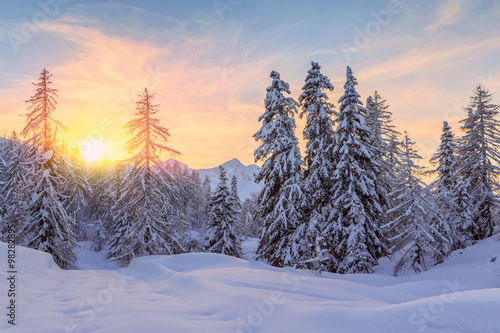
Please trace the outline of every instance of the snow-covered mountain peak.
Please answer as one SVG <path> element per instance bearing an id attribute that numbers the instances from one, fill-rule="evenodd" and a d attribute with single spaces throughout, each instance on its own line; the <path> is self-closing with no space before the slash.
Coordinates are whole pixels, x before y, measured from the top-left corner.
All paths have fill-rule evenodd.
<path id="1" fill-rule="evenodd" d="M 231 169 L 238 168 L 243 168 L 247 167 L 236 158 L 233 159 L 228 161 L 222 164 L 222 165 L 226 170 L 227 171 Z"/>
<path id="2" fill-rule="evenodd" d="M 234 175 L 238 181 L 238 193 L 242 201 L 243 200 L 250 197 L 252 193 L 257 193 L 261 190 L 262 185 L 255 182 L 255 177 L 260 169 L 257 165 L 250 165 L 246 166 L 237 159 L 235 158 L 222 164 L 227 174 L 226 176 L 230 182 Z M 219 176 L 218 166 L 210 169 L 200 169 L 199 172 L 202 182 L 207 177 L 209 178 L 212 190 L 216 188 L 218 181 L 218 174 Z"/>

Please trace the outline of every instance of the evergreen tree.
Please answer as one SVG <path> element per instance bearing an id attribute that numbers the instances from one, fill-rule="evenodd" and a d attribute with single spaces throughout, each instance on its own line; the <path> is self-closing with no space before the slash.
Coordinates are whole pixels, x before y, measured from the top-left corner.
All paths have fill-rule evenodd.
<path id="1" fill-rule="evenodd" d="M 395 130 L 395 127 L 392 123 L 392 113 L 388 109 L 389 107 L 386 102 L 376 90 L 374 95 L 368 97 L 366 105 L 366 124 L 370 131 L 370 141 L 374 150 L 374 155 L 380 155 L 380 160 L 385 159 L 386 161 L 389 150 L 389 146 L 391 142 L 391 137 L 401 134 Z"/>
<path id="2" fill-rule="evenodd" d="M 440 233 L 438 229 L 441 218 L 436 207 L 426 199 L 431 196 L 426 189 L 426 185 L 417 177 L 423 169 L 415 161 L 421 158 L 413 147 L 413 143 L 405 131 L 402 145 L 403 151 L 400 159 L 401 163 L 397 170 L 399 182 L 395 190 L 389 195 L 398 200 L 399 204 L 388 212 L 394 212 L 395 218 L 384 226 L 393 236 L 389 238 L 392 246 L 391 253 L 403 248 L 403 254 L 395 266 L 394 274 L 397 275 L 406 270 L 411 270 L 418 273 L 441 261 L 447 254 L 442 252 L 446 244 L 450 244 L 450 240 Z"/>
<path id="3" fill-rule="evenodd" d="M 323 233 L 328 248 L 337 260 L 330 265 L 330 270 L 342 273 L 371 273 L 379 257 L 386 253 L 385 241 L 379 229 L 384 213 L 382 208 L 384 201 L 377 178 L 380 172 L 380 166 L 374 159 L 370 142 L 370 129 L 366 126 L 363 114 L 365 112 L 355 87 L 357 82 L 348 66 L 345 86 L 345 93 L 339 100 L 339 107 L 338 126 L 335 132 L 334 141 L 331 148 L 335 170 L 332 176 L 333 184 L 331 202 L 332 210 L 328 218 L 328 224 Z"/>
<path id="4" fill-rule="evenodd" d="M 498 206 L 498 198 L 494 191 L 498 189 L 499 185 L 498 181 L 500 157 L 499 145 L 500 141 L 499 122 L 497 118 L 499 106 L 491 103 L 491 94 L 479 85 L 475 90 L 468 108 L 468 117 L 461 121 L 464 135 L 461 139 L 460 146 L 459 162 L 460 167 L 459 172 L 463 179 L 468 182 L 469 187 L 468 192 L 474 199 L 472 213 L 473 224 L 477 226 L 475 239 L 482 239 L 492 235 L 494 227 L 494 220 L 493 213 Z"/>
<path id="5" fill-rule="evenodd" d="M 454 186 L 451 193 L 451 200 L 452 202 L 450 219 L 452 219 L 454 228 L 454 249 L 463 248 L 469 245 L 472 245 L 474 241 L 474 237 L 478 232 L 478 228 L 474 223 L 472 217 L 471 204 L 474 200 L 472 196 L 468 192 L 469 185 L 461 179 Z"/>
<path id="6" fill-rule="evenodd" d="M 235 232 L 236 225 L 235 224 L 236 213 L 233 207 L 231 197 L 230 191 L 227 185 L 226 173 L 223 167 L 219 166 L 219 183 L 212 197 L 210 205 L 210 212 L 207 230 L 206 241 L 206 248 L 208 252 L 217 253 L 238 257 L 242 256 L 240 241 Z"/>
<path id="7" fill-rule="evenodd" d="M 443 121 L 443 130 L 441 137 L 441 142 L 437 152 L 431 157 L 430 162 L 438 167 L 430 173 L 438 173 L 438 179 L 435 184 L 439 193 L 443 193 L 445 195 L 450 192 L 457 182 L 457 147 L 454 136 L 447 121 Z"/>
<path id="8" fill-rule="evenodd" d="M 329 103 L 325 90 L 333 90 L 334 88 L 329 79 L 320 72 L 321 66 L 315 62 L 311 62 L 312 67 L 309 71 L 302 89 L 303 93 L 298 97 L 301 109 L 300 118 L 306 116 L 306 123 L 303 133 L 306 144 L 306 153 L 304 159 L 305 165 L 303 185 L 304 202 L 303 224 L 296 229 L 297 234 L 310 249 L 301 256 L 306 260 L 308 266 L 315 269 L 322 270 L 325 262 L 331 259 L 323 256 L 327 251 L 319 245 L 323 236 L 321 234 L 325 226 L 325 218 L 331 210 L 330 201 L 332 182 L 331 175 L 334 169 L 331 153 L 328 149 L 332 144 L 334 132 L 333 126 L 334 122 L 332 118 L 335 114 L 333 104 Z"/>
<path id="9" fill-rule="evenodd" d="M 25 161 L 25 147 L 18 138 L 14 131 L 8 140 L 4 140 L 1 150 L 0 160 L 0 232 L 2 241 L 7 242 L 8 231 L 11 225 L 15 225 L 15 233 L 19 234 L 19 228 L 26 222 L 27 216 L 27 209 L 28 197 L 26 191 L 22 191 L 25 187 L 26 181 L 25 175 L 29 169 Z"/>
<path id="10" fill-rule="evenodd" d="M 441 136 L 441 142 L 437 152 L 430 159 L 431 164 L 436 165 L 436 169 L 428 173 L 438 173 L 438 178 L 431 186 L 436 188 L 437 196 L 436 194 L 437 206 L 441 214 L 443 227 L 442 233 L 446 234 L 449 229 L 453 240 L 453 249 L 461 247 L 455 243 L 461 243 L 460 236 L 456 235 L 455 229 L 456 215 L 453 204 L 453 192 L 458 181 L 457 166 L 457 149 L 455 139 L 450 127 L 446 121 L 443 124 L 443 132 Z"/>
<path id="11" fill-rule="evenodd" d="M 66 168 L 64 156 L 57 150 L 55 137 L 57 129 L 63 126 L 52 118 L 56 105 L 57 90 L 50 87 L 52 75 L 44 68 L 40 75 L 39 82 L 34 84 L 36 88 L 36 92 L 30 99 L 26 101 L 29 105 L 27 117 L 27 123 L 21 134 L 28 138 L 25 142 L 27 153 L 26 163 L 31 167 L 26 176 L 27 180 L 25 190 L 31 193 L 31 199 L 27 207 L 28 215 L 26 223 L 21 227 L 19 233 L 22 237 L 21 245 L 51 253 L 55 262 L 62 268 L 70 268 L 76 259 L 73 252 L 73 248 L 75 244 L 74 222 L 68 215 L 63 205 L 63 199 L 60 191 L 66 183 L 62 171 Z"/>
<path id="12" fill-rule="evenodd" d="M 371 150 L 373 158 L 378 165 L 381 173 L 378 177 L 379 182 L 378 186 L 382 192 L 384 198 L 391 192 L 396 182 L 395 169 L 398 163 L 394 156 L 398 156 L 397 145 L 397 137 L 400 133 L 395 130 L 395 127 L 392 123 L 392 114 L 388 109 L 386 102 L 376 90 L 374 95 L 368 97 L 366 107 L 366 125 L 370 130 L 370 136 Z M 386 205 L 385 210 L 393 207 L 395 203 L 386 200 Z"/>
<path id="13" fill-rule="evenodd" d="M 232 178 L 231 181 L 231 190 L 230 188 L 231 194 L 231 198 L 233 202 L 233 206 L 234 208 L 237 212 L 241 212 L 241 201 L 239 197 L 238 190 L 238 180 L 235 174 Z"/>
<path id="14" fill-rule="evenodd" d="M 301 176 L 303 164 L 298 146 L 298 140 L 294 133 L 296 126 L 294 116 L 297 112 L 297 103 L 290 97 L 284 97 L 284 93 L 290 94 L 289 84 L 280 79 L 280 74 L 273 70 L 270 76 L 272 80 L 271 86 L 267 88 L 265 103 L 265 113 L 258 118 L 262 123 L 261 129 L 253 136 L 261 143 L 255 152 L 255 160 L 264 162 L 256 178 L 256 182 L 263 182 L 264 187 L 259 196 L 259 203 L 262 207 L 259 217 L 264 224 L 257 253 L 259 258 L 277 267 L 296 264 L 303 259 L 306 249 L 301 238 L 294 238 L 294 232 L 302 218 L 301 211 L 304 199 L 301 188 Z"/>
<path id="15" fill-rule="evenodd" d="M 167 129 L 159 124 L 160 120 L 156 116 L 159 106 L 152 103 L 153 96 L 146 88 L 137 103 L 136 118 L 127 123 L 126 127 L 133 137 L 127 144 L 127 152 L 137 152 L 130 160 L 133 166 L 124 179 L 123 192 L 115 205 L 116 216 L 114 218 L 115 229 L 111 239 L 108 258 L 125 267 L 133 258 L 148 255 L 174 254 L 182 251 L 179 241 L 173 236 L 172 224 L 166 216 L 171 208 L 167 206 L 170 201 L 169 195 L 174 191 L 166 180 L 172 177 L 164 166 L 159 157 L 162 151 L 167 153 L 178 154 L 178 152 L 160 143 L 168 141 L 169 134 Z"/>
<path id="16" fill-rule="evenodd" d="M 391 135 L 390 133 L 387 143 L 387 147 L 386 160 L 389 165 L 395 170 L 400 166 L 400 161 L 399 159 L 402 154 L 401 145 L 401 140 L 399 140 L 399 133 L 392 133 Z"/>

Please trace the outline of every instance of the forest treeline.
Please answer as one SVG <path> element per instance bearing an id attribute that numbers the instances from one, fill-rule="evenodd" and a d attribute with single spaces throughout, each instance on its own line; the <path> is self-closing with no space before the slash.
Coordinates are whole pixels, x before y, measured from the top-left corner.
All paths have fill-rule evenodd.
<path id="1" fill-rule="evenodd" d="M 75 261 L 74 249 L 77 241 L 91 240 L 95 251 L 108 249 L 108 258 L 125 267 L 133 258 L 148 255 L 206 251 L 241 257 L 241 240 L 247 236 L 260 237 L 257 258 L 277 267 L 287 266 L 340 273 L 370 273 L 381 257 L 394 254 L 396 275 L 408 270 L 419 272 L 444 261 L 452 251 L 468 246 L 493 234 L 498 208 L 499 139 L 498 106 L 491 103 L 491 95 L 480 86 L 475 89 L 461 125 L 462 136 L 455 136 L 448 123 L 444 121 L 440 147 L 431 159 L 433 170 L 426 170 L 418 164 L 421 158 L 407 132 L 401 134 L 392 123 L 392 115 L 385 101 L 377 91 L 363 103 L 356 90 L 357 80 L 348 66 L 343 95 L 338 100 L 338 109 L 328 99 L 334 88 L 318 63 L 312 62 L 297 102 L 292 98 L 289 86 L 275 70 L 271 72 L 271 84 L 267 89 L 263 114 L 258 118 L 262 128 L 253 136 L 259 143 L 254 158 L 263 164 L 256 178 L 264 186 L 261 192 L 242 202 L 238 197 L 236 177 L 228 181 L 224 168 L 220 167 L 218 187 L 211 189 L 209 179 L 201 180 L 197 172 L 160 159 L 163 153 L 174 155 L 179 152 L 165 145 L 170 135 L 157 116 L 159 107 L 146 88 L 139 98 L 134 118 L 125 125 L 132 138 L 126 146 L 132 158 L 120 163 L 102 162 L 90 165 L 83 160 L 78 152 L 57 141 L 57 131 L 64 126 L 53 119 L 58 91 L 52 88 L 51 74 L 44 68 L 35 87 L 35 94 L 27 100 L 26 125 L 19 137 L 15 134 L 0 143 L 0 211 L 2 240 L 15 233 L 17 244 L 51 253 L 56 263 L 63 268 L 73 268 Z M 303 157 L 298 146 L 295 117 L 306 118 L 303 134 L 306 148 Z M 437 180 L 428 185 L 422 181 L 424 173 L 435 173 Z"/>

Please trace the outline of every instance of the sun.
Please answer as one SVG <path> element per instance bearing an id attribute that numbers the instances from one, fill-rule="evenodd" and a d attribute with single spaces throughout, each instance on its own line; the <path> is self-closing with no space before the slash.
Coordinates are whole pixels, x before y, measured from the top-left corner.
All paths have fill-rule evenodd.
<path id="1" fill-rule="evenodd" d="M 80 151 L 81 149 L 81 154 L 84 159 L 87 163 L 91 163 L 102 159 L 107 152 L 106 144 L 103 140 L 96 141 L 92 140 L 86 140 L 88 141 L 83 141 L 79 143 Z"/>

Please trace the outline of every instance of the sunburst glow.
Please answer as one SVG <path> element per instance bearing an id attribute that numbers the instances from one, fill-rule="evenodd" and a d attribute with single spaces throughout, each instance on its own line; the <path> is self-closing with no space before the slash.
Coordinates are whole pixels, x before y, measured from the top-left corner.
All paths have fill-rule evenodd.
<path id="1" fill-rule="evenodd" d="M 89 140 L 80 142 L 79 146 L 81 150 L 81 154 L 83 158 L 84 158 L 86 162 L 91 163 L 100 160 L 104 157 L 107 152 L 107 147 L 105 141 L 92 141 Z"/>

